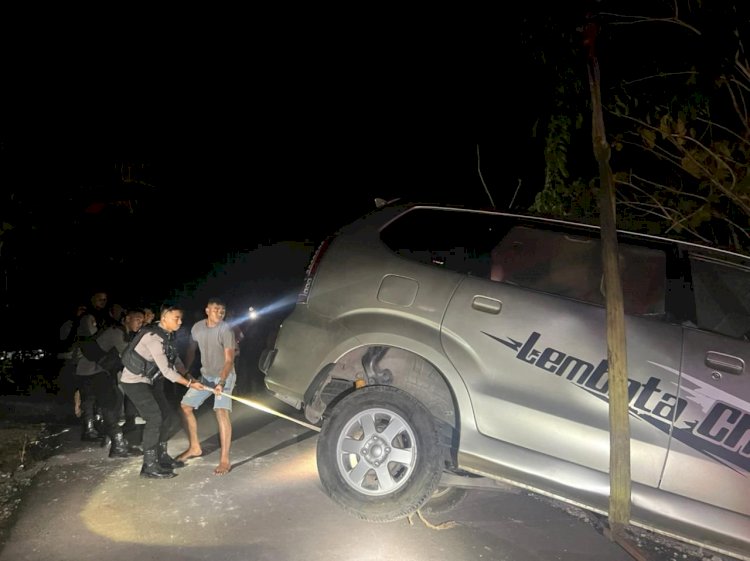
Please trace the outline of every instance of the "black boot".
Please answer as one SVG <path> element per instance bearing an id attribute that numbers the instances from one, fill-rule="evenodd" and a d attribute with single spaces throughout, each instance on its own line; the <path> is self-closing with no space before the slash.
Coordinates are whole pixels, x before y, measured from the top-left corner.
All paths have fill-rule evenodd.
<path id="1" fill-rule="evenodd" d="M 86 441 L 93 442 L 100 441 L 103 437 L 94 427 L 94 418 L 84 418 L 82 426 L 82 431 L 81 440 Z"/>
<path id="2" fill-rule="evenodd" d="M 152 478 L 171 478 L 176 476 L 177 474 L 170 469 L 163 468 L 159 463 L 158 460 L 156 447 L 144 451 L 143 460 L 143 465 L 140 474 L 141 477 Z"/>
<path id="3" fill-rule="evenodd" d="M 184 467 L 186 465 L 185 462 L 177 460 L 171 457 L 167 452 L 167 442 L 160 442 L 157 446 L 157 450 L 158 458 L 160 465 L 165 468 L 171 469 Z"/>
<path id="4" fill-rule="evenodd" d="M 99 434 L 103 436 L 107 433 L 103 415 L 102 411 L 100 407 L 96 407 L 93 419 L 94 427 Z"/>
<path id="5" fill-rule="evenodd" d="M 131 448 L 121 432 L 114 432 L 111 438 L 111 445 L 109 455 L 110 458 L 124 458 L 139 455 L 133 448 Z"/>

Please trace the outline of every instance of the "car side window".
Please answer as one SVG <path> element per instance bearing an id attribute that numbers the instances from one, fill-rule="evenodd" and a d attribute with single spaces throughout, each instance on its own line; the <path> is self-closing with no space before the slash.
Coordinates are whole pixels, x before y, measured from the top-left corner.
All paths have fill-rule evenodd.
<path id="1" fill-rule="evenodd" d="M 598 236 L 572 229 L 564 231 L 519 223 L 515 218 L 487 213 L 423 208 L 415 208 L 405 213 L 381 230 L 381 240 L 394 252 L 409 259 L 452 271 L 524 287 L 603 306 L 605 302 L 600 240 Z M 625 312 L 634 315 L 663 317 L 665 313 L 666 255 L 664 251 L 635 243 L 619 243 Z"/>
<path id="2" fill-rule="evenodd" d="M 601 256 L 597 255 L 598 245 L 594 239 L 580 236 L 567 236 L 559 232 L 523 226 L 515 226 L 492 251 L 492 279 L 537 290 L 598 304 L 603 303 L 603 296 L 599 289 L 599 279 L 601 275 Z"/>
<path id="3" fill-rule="evenodd" d="M 515 226 L 491 251 L 491 279 L 541 291 L 598 305 L 604 305 L 605 297 L 600 238 L 526 226 Z M 619 243 L 620 261 L 625 312 L 632 315 L 663 316 L 665 309 L 666 256 L 663 251 L 633 244 Z"/>
<path id="4" fill-rule="evenodd" d="M 750 340 L 750 270 L 745 267 L 695 254 L 690 254 L 689 258 L 691 267 L 692 283 L 695 302 L 696 324 L 700 328 L 733 338 Z"/>

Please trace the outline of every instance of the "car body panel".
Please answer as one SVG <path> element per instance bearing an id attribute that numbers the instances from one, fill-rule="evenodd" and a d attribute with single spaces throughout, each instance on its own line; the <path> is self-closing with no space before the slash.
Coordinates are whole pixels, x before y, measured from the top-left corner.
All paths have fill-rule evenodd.
<path id="1" fill-rule="evenodd" d="M 383 207 L 340 230 L 320 254 L 305 283 L 305 296 L 283 322 L 269 360 L 263 364 L 267 388 L 317 421 L 326 404 L 335 408 L 336 398 L 319 399 L 326 385 L 340 376 L 349 392 L 362 379 L 367 348 L 405 352 L 432 366 L 444 380 L 455 408 L 455 468 L 501 480 L 602 513 L 609 509 L 609 437 L 606 321 L 600 255 L 592 240 L 600 234 L 595 227 L 504 213 L 428 205 L 405 205 Z M 750 317 L 750 290 L 736 310 L 727 309 L 728 298 L 715 286 L 723 286 L 741 299 L 750 275 L 750 258 L 655 236 L 620 232 L 621 265 L 625 306 L 631 449 L 632 523 L 719 552 L 750 560 L 750 482 L 748 475 L 750 420 L 749 341 L 741 335 Z M 708 263 L 730 261 L 743 274 L 724 285 L 691 278 L 688 255 L 698 254 Z M 589 253 L 589 274 L 570 269 L 543 235 L 533 241 L 534 229 L 567 232 L 563 241 Z M 513 258 L 500 266 L 502 275 L 496 277 L 494 254 L 486 247 L 470 248 L 472 227 L 505 236 L 497 246 Z M 551 291 L 524 282 L 554 259 L 570 288 Z M 714 291 L 718 313 L 696 303 L 694 290 Z M 711 313 L 716 328 L 697 327 L 691 319 Z M 513 261 L 518 244 L 536 248 Z M 520 266 L 520 285 L 506 272 Z M 462 228 L 441 220 L 460 215 Z M 413 247 L 407 243 L 412 233 L 421 240 Z M 453 235 L 458 240 L 455 248 L 445 247 Z M 504 223 L 520 225 L 503 234 Z M 389 369 L 405 363 L 390 361 Z"/>
<path id="2" fill-rule="evenodd" d="M 695 329 L 685 329 L 684 361 L 679 396 L 685 407 L 676 421 L 673 442 L 665 469 L 662 485 L 664 490 L 750 516 L 750 385 L 748 381 L 750 358 L 750 346 L 745 343 Z M 711 364 L 711 357 L 718 354 L 731 365 L 731 358 L 746 365 L 741 373 L 729 373 Z"/>
<path id="3" fill-rule="evenodd" d="M 486 436 L 524 447 L 605 473 L 609 471 L 609 420 L 606 396 L 607 368 L 606 320 L 603 308 L 486 280 L 468 278 L 454 295 L 443 323 L 443 332 L 463 334 L 460 346 L 457 337 L 443 336 L 444 348 L 469 388 L 479 429 Z M 628 363 L 631 393 L 631 471 L 634 480 L 657 488 L 668 448 L 671 413 L 678 387 L 676 374 L 658 370 L 647 362 L 652 359 L 680 368 L 681 327 L 629 316 L 627 323 Z M 503 301 L 502 310 L 497 315 L 473 309 L 472 303 L 478 295 Z M 662 403 L 656 391 L 672 396 Z"/>

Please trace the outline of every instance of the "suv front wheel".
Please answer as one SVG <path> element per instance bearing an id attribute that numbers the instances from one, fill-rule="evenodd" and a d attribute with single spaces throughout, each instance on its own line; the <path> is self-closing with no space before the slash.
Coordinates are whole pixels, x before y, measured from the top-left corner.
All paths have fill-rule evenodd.
<path id="1" fill-rule="evenodd" d="M 442 470 L 442 456 L 438 441 L 438 435 L 432 416 L 421 403 L 409 394 L 391 386 L 370 386 L 355 391 L 340 401 L 323 423 L 317 446 L 317 466 L 322 485 L 330 497 L 348 512 L 369 522 L 388 522 L 408 516 L 417 510 L 433 495 L 440 481 Z"/>

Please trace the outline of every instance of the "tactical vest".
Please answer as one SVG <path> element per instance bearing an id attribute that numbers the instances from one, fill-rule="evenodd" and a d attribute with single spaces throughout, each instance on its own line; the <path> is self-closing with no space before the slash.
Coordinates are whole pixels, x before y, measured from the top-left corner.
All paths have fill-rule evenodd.
<path id="1" fill-rule="evenodd" d="M 176 347 L 174 343 L 174 333 L 169 333 L 157 324 L 143 327 L 133 338 L 128 344 L 121 356 L 122 364 L 132 373 L 144 376 L 152 381 L 160 371 L 158 366 L 155 362 L 147 360 L 134 350 L 145 334 L 155 333 L 162 341 L 163 347 L 169 366 L 173 369 L 178 356 Z"/>

